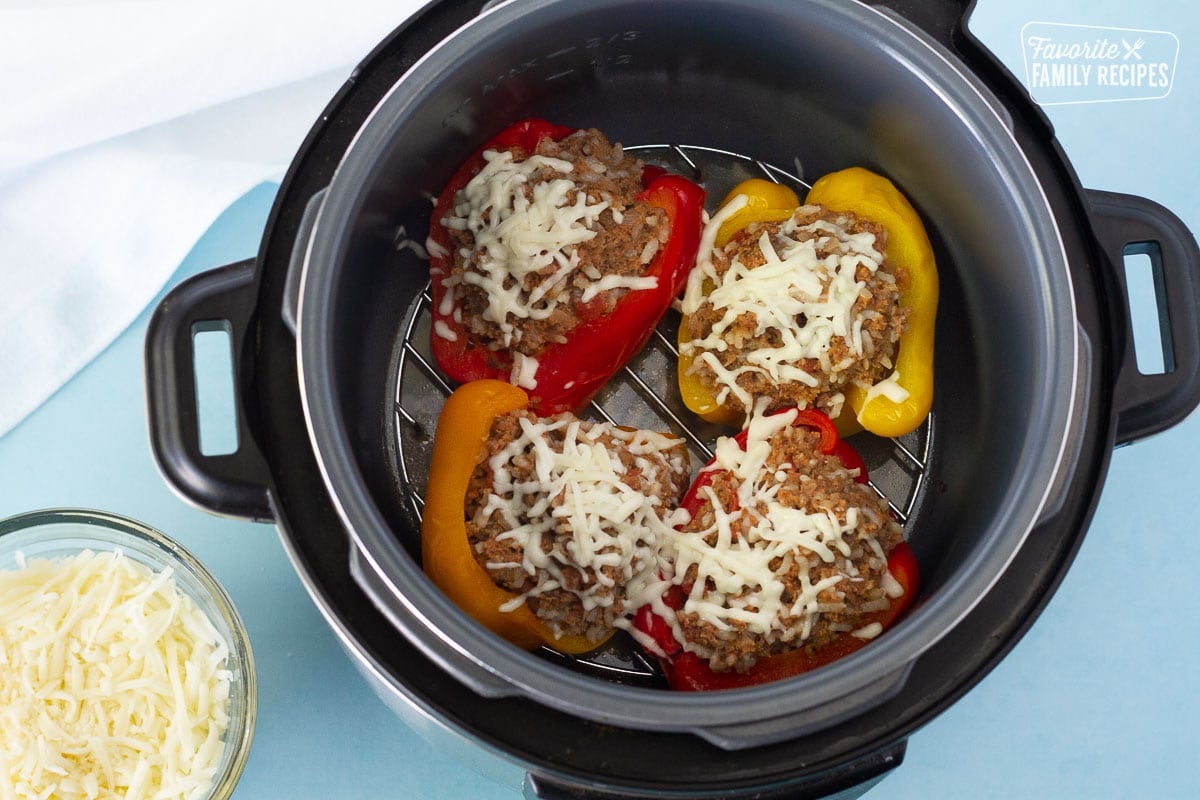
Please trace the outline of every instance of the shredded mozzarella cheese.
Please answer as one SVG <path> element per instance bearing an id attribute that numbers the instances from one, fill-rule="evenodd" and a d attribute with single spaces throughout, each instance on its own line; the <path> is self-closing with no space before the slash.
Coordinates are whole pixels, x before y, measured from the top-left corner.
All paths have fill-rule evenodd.
<path id="1" fill-rule="evenodd" d="M 206 615 L 177 587 L 169 569 L 157 573 L 118 552 L 84 552 L 61 560 L 31 559 L 19 570 L 0 572 L 0 792 L 2 798 L 122 798 L 126 800 L 202 797 L 211 787 L 224 748 L 222 738 L 229 725 L 230 675 L 226 667 L 229 649 Z"/>
<path id="2" fill-rule="evenodd" d="M 787 477 L 786 471 L 766 469 L 772 438 L 795 421 L 797 410 L 766 415 L 761 402 L 748 422 L 745 448 L 727 436 L 718 440 L 711 469 L 729 472 L 737 482 L 736 508 L 724 509 L 712 488 L 704 487 L 713 515 L 713 524 L 705 530 L 674 534 L 666 539 L 673 549 L 671 558 L 676 582 L 695 577 L 683 610 L 720 630 L 731 630 L 736 626 L 757 634 L 778 636 L 782 641 L 807 639 L 818 616 L 833 607 L 818 598 L 826 590 L 856 576 L 840 572 L 812 583 L 808 576 L 810 566 L 834 563 L 837 556 L 849 557 L 852 551 L 850 543 L 866 510 L 851 506 L 845 510 L 843 519 L 829 509 L 807 511 L 781 503 L 776 497 Z M 790 604 L 783 600 L 784 580 L 779 576 L 799 559 L 809 562 L 798 570 L 799 585 Z M 785 629 L 782 619 L 798 620 L 798 626 Z"/>
<path id="3" fill-rule="evenodd" d="M 462 190 L 452 214 L 440 220 L 449 229 L 471 231 L 474 247 L 460 252 L 467 262 L 478 255 L 477 267 L 461 274 L 461 282 L 483 288 L 488 302 L 480 317 L 498 325 L 502 334 L 498 347 L 511 348 L 520 338 L 521 330 L 517 321 L 522 319 L 541 320 L 551 317 L 568 294 L 569 284 L 581 262 L 577 246 L 596 237 L 602 212 L 610 208 L 610 201 L 590 202 L 586 192 L 580 191 L 569 177 L 574 167 L 570 161 L 535 154 L 514 163 L 512 152 L 488 150 L 483 154 L 485 165 Z M 586 287 L 581 300 L 585 303 L 600 293 L 615 289 L 644 290 L 657 287 L 657 277 L 609 275 Z M 547 167 L 564 177 L 530 183 L 536 173 Z M 458 280 L 446 278 L 447 303 L 452 303 Z"/>
<path id="4" fill-rule="evenodd" d="M 532 390 L 537 388 L 536 374 L 539 364 L 537 359 L 519 352 L 513 353 L 513 362 L 509 382 L 523 389 Z"/>
<path id="5" fill-rule="evenodd" d="M 907 400 L 911 393 L 900 384 L 900 374 L 897 368 L 891 375 L 868 388 L 863 405 L 864 410 L 875 397 L 882 396 L 894 403 L 902 403 Z"/>
<path id="6" fill-rule="evenodd" d="M 658 471 L 648 456 L 677 448 L 679 440 L 650 431 L 629 431 L 606 423 L 582 424 L 579 419 L 563 418 L 544 420 L 521 419 L 521 434 L 488 462 L 494 476 L 493 489 L 475 518 L 482 521 L 499 511 L 509 528 L 501 537 L 518 542 L 524 555 L 521 566 L 538 584 L 506 605 L 507 611 L 517 608 L 528 598 L 563 586 L 565 570 L 574 565 L 594 572 L 595 582 L 578 593 L 585 610 L 613 604 L 613 594 L 601 589 L 615 585 L 604 569 L 621 576 L 625 605 L 635 609 L 663 591 L 659 574 L 659 538 L 674 535 L 652 485 L 645 490 L 634 489 L 625 480 L 626 466 L 601 438 L 608 435 L 621 441 L 645 479 L 653 480 Z M 515 481 L 505 465 L 528 451 L 535 457 L 534 474 L 529 481 Z M 542 541 L 565 523 L 573 534 L 564 546 L 545 549 Z M 561 452 L 550 446 L 545 435 L 554 430 L 564 436 Z M 685 472 L 686 463 L 672 464 L 674 471 Z"/>
<path id="7" fill-rule="evenodd" d="M 855 276 L 860 265 L 874 275 L 883 263 L 883 256 L 875 247 L 875 235 L 865 232 L 851 234 L 823 218 L 802 224 L 796 218 L 814 210 L 804 205 L 772 235 L 766 228 L 755 244 L 765 263 L 750 268 L 734 256 L 727 270 L 719 276 L 713 262 L 715 236 L 721 225 L 746 204 L 746 196 L 739 196 L 711 218 L 704 230 L 696 268 L 691 272 L 682 303 L 683 314 L 694 314 L 706 302 L 722 314 L 706 336 L 681 343 L 681 354 L 695 357 L 712 371 L 720 388 L 717 400 L 723 402 L 732 392 L 747 409 L 753 404 L 750 395 L 736 383 L 739 376 L 747 372 L 761 373 L 777 385 L 797 382 L 816 387 L 819 379 L 799 365 L 806 360 L 816 360 L 824 374 L 832 374 L 847 365 L 832 362 L 829 354 L 834 341 L 841 339 L 854 357 L 869 354 L 870 342 L 864 335 L 855 305 L 865 284 Z M 745 354 L 745 366 L 724 370 L 714 354 L 728 349 L 727 333 L 746 313 L 754 316 L 757 325 L 756 338 L 775 330 L 779 345 L 756 347 Z M 817 245 L 831 239 L 839 243 L 838 251 L 822 258 L 817 254 Z"/>

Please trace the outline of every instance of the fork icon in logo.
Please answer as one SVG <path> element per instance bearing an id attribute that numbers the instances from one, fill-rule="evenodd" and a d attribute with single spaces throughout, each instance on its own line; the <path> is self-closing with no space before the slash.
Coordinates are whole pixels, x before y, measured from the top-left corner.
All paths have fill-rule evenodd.
<path id="1" fill-rule="evenodd" d="M 1139 61 L 1143 60 L 1140 51 L 1145 44 L 1144 39 L 1139 38 L 1132 44 L 1122 38 L 1121 43 L 1126 50 L 1122 59 L 1127 61 L 1132 57 Z"/>

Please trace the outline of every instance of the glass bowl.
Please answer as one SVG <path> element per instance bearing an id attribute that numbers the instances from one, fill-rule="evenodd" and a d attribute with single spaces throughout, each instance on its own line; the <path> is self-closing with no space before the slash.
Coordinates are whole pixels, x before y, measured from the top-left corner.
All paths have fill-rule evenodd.
<path id="1" fill-rule="evenodd" d="M 97 553 L 117 551 L 157 573 L 170 566 L 175 584 L 208 618 L 229 649 L 225 665 L 229 675 L 228 725 L 222 737 L 222 751 L 212 784 L 201 800 L 223 800 L 231 796 L 246 764 L 255 726 L 257 706 L 257 682 L 247 631 L 228 594 L 210 572 L 189 551 L 163 533 L 134 520 L 106 512 L 77 509 L 53 509 L 26 513 L 0 520 L 0 571 L 20 570 L 23 560 L 39 559 L 60 560 L 87 550 Z"/>

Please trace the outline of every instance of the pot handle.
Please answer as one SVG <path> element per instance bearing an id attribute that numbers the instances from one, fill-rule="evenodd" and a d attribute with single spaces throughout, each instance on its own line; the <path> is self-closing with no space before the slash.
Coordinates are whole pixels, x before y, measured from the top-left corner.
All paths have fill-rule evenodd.
<path id="1" fill-rule="evenodd" d="M 269 497 L 267 466 L 249 432 L 241 397 L 239 358 L 245 351 L 256 301 L 255 261 L 251 258 L 190 277 L 167 294 L 155 310 L 149 322 L 145 347 L 145 366 L 149 435 L 152 453 L 161 473 L 174 491 L 190 503 L 217 514 L 270 522 L 274 517 Z M 193 339 L 196 333 L 220 330 L 229 333 L 234 357 L 234 387 L 238 444 L 233 452 L 214 456 L 201 453 Z"/>
<path id="2" fill-rule="evenodd" d="M 1144 254 L 1150 257 L 1156 289 L 1165 371 L 1159 374 L 1143 374 L 1138 370 L 1128 312 L 1123 317 L 1125 321 L 1113 397 L 1117 418 L 1116 445 L 1127 444 L 1178 424 L 1200 404 L 1200 253 L 1195 238 L 1181 220 L 1165 207 L 1143 197 L 1088 189 L 1086 195 L 1096 236 L 1113 266 L 1112 271 L 1128 307 L 1129 291 L 1123 266 L 1125 255 Z"/>
<path id="3" fill-rule="evenodd" d="M 597 789 L 556 777 L 527 773 L 523 792 L 528 800 L 641 800 L 708 797 L 725 800 L 855 800 L 879 783 L 891 771 L 902 764 L 906 749 L 907 740 L 900 740 L 879 751 L 836 766 L 825 772 L 771 786 L 737 790 L 724 790 L 712 795 L 678 794 L 673 793 L 629 794 Z M 730 758 L 727 753 L 717 758 Z"/>

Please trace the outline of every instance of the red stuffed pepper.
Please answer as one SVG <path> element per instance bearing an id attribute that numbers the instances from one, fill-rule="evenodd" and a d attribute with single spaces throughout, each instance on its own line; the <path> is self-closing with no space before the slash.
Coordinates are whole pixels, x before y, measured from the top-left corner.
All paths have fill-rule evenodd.
<path id="1" fill-rule="evenodd" d="M 502 379 L 526 389 L 534 412 L 548 414 L 580 408 L 644 346 L 654 327 L 682 288 L 696 258 L 705 192 L 690 181 L 632 159 L 594 130 L 575 130 L 532 118 L 510 126 L 488 141 L 458 170 L 436 201 L 429 238 L 433 307 L 432 352 L 442 371 L 459 384 L 483 378 Z"/>
<path id="2" fill-rule="evenodd" d="M 789 411 L 754 419 L 739 436 L 719 442 L 715 459 L 701 472 L 681 503 L 692 519 L 681 531 L 672 588 L 656 603 L 640 607 L 633 622 L 639 639 L 656 654 L 671 688 L 691 692 L 752 686 L 807 672 L 858 650 L 892 625 L 910 605 L 918 589 L 917 561 L 884 503 L 865 485 L 867 474 L 859 455 L 839 438 L 834 424 L 819 410 Z"/>

